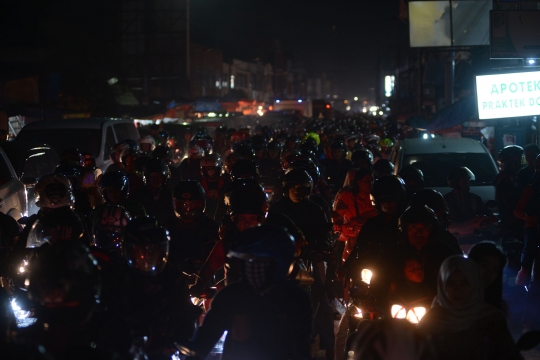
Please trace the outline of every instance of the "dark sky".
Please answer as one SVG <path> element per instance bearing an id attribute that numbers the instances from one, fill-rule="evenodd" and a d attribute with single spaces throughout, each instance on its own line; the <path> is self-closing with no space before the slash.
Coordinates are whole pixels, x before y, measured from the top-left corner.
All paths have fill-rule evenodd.
<path id="1" fill-rule="evenodd" d="M 278 42 L 286 55 L 308 70 L 327 72 L 336 79 L 343 95 L 350 97 L 356 95 L 368 94 L 375 85 L 379 53 L 383 68 L 390 68 L 390 62 L 396 58 L 399 47 L 405 52 L 408 46 L 407 24 L 398 19 L 399 0 L 359 0 L 355 1 L 339 0 L 328 1 L 316 0 L 191 0 L 192 41 L 223 50 L 225 58 L 236 57 L 245 60 L 261 57 L 270 61 L 273 50 Z"/>

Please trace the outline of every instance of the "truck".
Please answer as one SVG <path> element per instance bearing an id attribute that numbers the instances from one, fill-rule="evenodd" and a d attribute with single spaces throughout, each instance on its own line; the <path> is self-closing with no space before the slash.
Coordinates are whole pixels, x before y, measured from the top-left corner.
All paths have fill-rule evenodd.
<path id="1" fill-rule="evenodd" d="M 280 112 L 288 111 L 297 113 L 302 116 L 311 118 L 312 117 L 319 117 L 321 113 L 323 117 L 328 118 L 332 118 L 332 105 L 328 102 L 324 100 L 316 99 L 311 100 L 311 99 L 283 100 L 278 99 L 274 102 L 272 110 Z"/>

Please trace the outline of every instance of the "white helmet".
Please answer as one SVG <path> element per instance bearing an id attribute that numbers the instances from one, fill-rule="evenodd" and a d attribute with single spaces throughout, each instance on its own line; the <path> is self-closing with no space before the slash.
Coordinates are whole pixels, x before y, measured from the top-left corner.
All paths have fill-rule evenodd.
<path id="1" fill-rule="evenodd" d="M 147 135 L 142 137 L 139 139 L 139 146 L 141 146 L 143 144 L 149 144 L 151 145 L 150 152 L 154 150 L 156 145 L 155 140 L 151 135 Z"/>

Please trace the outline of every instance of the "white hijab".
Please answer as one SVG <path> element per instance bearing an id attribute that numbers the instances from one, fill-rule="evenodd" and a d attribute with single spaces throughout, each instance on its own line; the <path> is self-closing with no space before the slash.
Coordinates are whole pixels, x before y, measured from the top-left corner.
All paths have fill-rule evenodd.
<path id="1" fill-rule="evenodd" d="M 475 262 L 459 255 L 455 255 L 446 259 L 441 266 L 438 277 L 438 292 L 433 301 L 431 309 L 421 321 L 420 327 L 431 333 L 452 333 L 462 331 L 468 328 L 478 320 L 498 313 L 502 315 L 501 311 L 483 301 L 484 293 L 480 269 Z M 472 290 L 471 296 L 464 307 L 455 307 L 451 302 L 445 290 L 448 279 L 452 273 L 457 270 L 461 271 L 468 281 L 471 286 Z"/>

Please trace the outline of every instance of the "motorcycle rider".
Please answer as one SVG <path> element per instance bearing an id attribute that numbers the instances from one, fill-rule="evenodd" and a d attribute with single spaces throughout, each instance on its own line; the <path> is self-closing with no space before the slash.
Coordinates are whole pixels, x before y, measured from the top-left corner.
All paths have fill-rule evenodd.
<path id="1" fill-rule="evenodd" d="M 515 145 L 510 145 L 500 150 L 497 159 L 500 171 L 495 180 L 494 184 L 496 191 L 496 199 L 498 203 L 500 223 L 502 228 L 508 230 L 520 233 L 523 226 L 523 221 L 514 217 L 514 210 L 518 202 L 521 195 L 521 190 L 518 185 L 516 177 L 521 165 L 521 161 L 523 153 L 523 148 Z"/>
<path id="2" fill-rule="evenodd" d="M 540 154 L 540 149 L 537 144 L 530 143 L 532 144 L 527 144 L 524 148 L 524 156 L 527 164 L 521 168 L 516 176 L 516 181 L 521 192 L 529 184 L 533 183 L 533 179 L 536 171 L 535 166 L 536 157 Z"/>
<path id="3" fill-rule="evenodd" d="M 206 209 L 205 211 L 212 219 L 215 215 L 219 201 L 222 197 L 226 187 L 226 183 L 221 175 L 222 167 L 222 161 L 218 154 L 211 154 L 203 157 L 200 162 L 201 170 L 203 177 L 201 184 L 205 191 L 206 195 Z"/>
<path id="4" fill-rule="evenodd" d="M 164 225 L 169 232 L 171 240 L 170 241 L 169 262 L 185 273 L 194 274 L 198 272 L 215 244 L 218 240 L 218 225 L 205 213 L 206 199 L 205 189 L 196 181 L 181 181 L 175 188 L 173 194 L 175 214 L 166 221 Z"/>
<path id="5" fill-rule="evenodd" d="M 276 140 L 272 140 L 267 146 L 267 154 L 264 158 L 260 160 L 259 165 L 261 177 L 262 176 L 281 178 L 282 172 L 280 160 L 280 154 L 282 146 L 280 142 Z"/>
<path id="6" fill-rule="evenodd" d="M 449 187 L 453 190 L 443 196 L 449 208 L 449 231 L 459 238 L 462 238 L 473 235 L 475 229 L 485 227 L 489 212 L 483 203 L 481 198 L 477 195 L 470 192 L 470 181 L 475 179 L 474 174 L 466 167 L 453 168 L 449 173 L 447 178 Z"/>
<path id="7" fill-rule="evenodd" d="M 378 159 L 374 164 L 372 169 L 374 174 L 375 179 L 379 179 L 386 176 L 390 176 L 394 174 L 394 164 L 389 161 L 390 160 L 384 159 Z"/>
<path id="8" fill-rule="evenodd" d="M 351 160 L 353 162 L 354 168 L 360 169 L 364 169 L 365 168 L 370 169 L 373 165 L 373 154 L 368 149 L 362 148 L 364 149 L 360 149 L 356 150 L 352 153 Z"/>
<path id="9" fill-rule="evenodd" d="M 140 202 L 139 202 L 130 196 L 128 176 L 119 171 L 111 171 L 113 172 L 108 172 L 102 176 L 98 184 L 102 193 L 105 204 L 119 205 L 125 208 L 133 217 L 142 216 L 146 216 L 146 211 Z M 99 211 L 99 207 L 95 209 Z"/>
<path id="10" fill-rule="evenodd" d="M 200 160 L 204 154 L 204 150 L 200 146 L 196 145 L 191 145 L 188 151 L 188 157 L 181 162 L 179 167 L 181 175 L 181 180 L 195 180 L 200 182 L 202 180 L 202 176 L 200 170 Z"/>
<path id="11" fill-rule="evenodd" d="M 424 177 L 422 171 L 412 166 L 405 166 L 399 171 L 398 176 L 402 178 L 405 182 L 406 194 L 407 203 L 409 203 L 414 194 L 420 191 L 424 188 Z"/>
<path id="12" fill-rule="evenodd" d="M 186 276 L 168 261 L 169 251 L 169 237 L 166 230 L 155 217 L 140 217 L 131 220 L 124 230 L 123 249 L 123 254 L 129 268 L 123 291 L 124 297 L 120 307 L 123 316 L 130 325 L 135 338 L 135 343 L 131 348 L 136 348 L 136 352 L 147 355 L 151 359 L 159 359 L 170 358 L 175 349 L 174 342 L 186 342 L 192 335 L 195 322 L 201 311 L 191 303 L 189 295 Z"/>
<path id="13" fill-rule="evenodd" d="M 269 359 L 295 359 L 302 360 L 310 358 L 309 336 L 311 327 L 311 310 L 307 294 L 293 281 L 287 280 L 289 269 L 295 257 L 295 243 L 291 236 L 282 228 L 270 224 L 244 230 L 237 246 L 228 255 L 245 261 L 244 275 L 241 281 L 230 285 L 219 291 L 213 300 L 211 310 L 206 314 L 203 324 L 197 331 L 193 339 L 184 349 L 184 353 L 201 358 L 205 358 L 224 331 L 228 332 L 224 345 L 223 360 L 242 359 L 264 360 Z"/>
<path id="14" fill-rule="evenodd" d="M 156 145 L 155 141 L 153 137 L 149 135 L 145 135 L 147 136 L 142 136 L 139 140 L 139 145 L 140 149 L 143 154 L 148 156 L 151 155 L 152 151 L 155 149 Z"/>
<path id="15" fill-rule="evenodd" d="M 347 150 L 346 145 L 341 141 L 337 141 L 332 144 L 331 148 L 332 154 L 332 158 L 323 160 L 322 163 L 325 169 L 325 172 L 328 184 L 333 187 L 333 192 L 337 193 L 338 190 L 342 188 L 347 173 L 353 166 L 352 162 L 345 157 Z"/>
<path id="16" fill-rule="evenodd" d="M 159 159 L 163 161 L 169 168 L 170 173 L 170 177 L 167 183 L 170 190 L 173 191 L 177 183 L 182 180 L 181 169 L 174 164 L 173 159 L 173 154 L 171 150 L 168 146 L 157 146 L 153 152 L 151 158 L 155 159 Z"/>
<path id="17" fill-rule="evenodd" d="M 144 169 L 145 181 L 146 185 L 142 188 L 138 189 L 133 195 L 134 199 L 141 203 L 148 215 L 156 217 L 158 220 L 163 221 L 167 220 L 174 211 L 172 196 L 172 192 L 167 185 L 167 182 L 170 176 L 169 168 L 162 160 L 156 159 L 151 159 L 146 164 Z"/>

